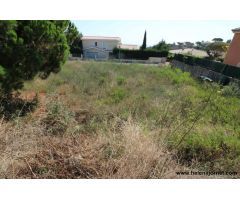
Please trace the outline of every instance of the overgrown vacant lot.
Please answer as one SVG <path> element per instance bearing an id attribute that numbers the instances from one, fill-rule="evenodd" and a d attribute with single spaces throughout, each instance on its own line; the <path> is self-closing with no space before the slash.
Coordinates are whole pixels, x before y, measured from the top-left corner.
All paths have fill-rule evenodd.
<path id="1" fill-rule="evenodd" d="M 22 116 L 26 108 L 25 104 L 14 113 L 6 120 L 2 117 L 0 136 L 0 178 L 7 178 L 202 178 L 207 176 L 180 176 L 175 173 L 179 171 L 223 171 L 238 172 L 237 178 L 240 172 L 240 102 L 230 86 L 223 88 L 216 84 L 201 83 L 194 80 L 188 74 L 169 67 L 160 68 L 153 66 L 118 64 L 107 62 L 67 62 L 59 74 L 53 74 L 46 80 L 37 79 L 26 84 L 20 96 L 25 102 L 34 100 L 37 93 L 38 104 L 27 115 Z M 218 179 L 224 176 L 210 176 Z"/>

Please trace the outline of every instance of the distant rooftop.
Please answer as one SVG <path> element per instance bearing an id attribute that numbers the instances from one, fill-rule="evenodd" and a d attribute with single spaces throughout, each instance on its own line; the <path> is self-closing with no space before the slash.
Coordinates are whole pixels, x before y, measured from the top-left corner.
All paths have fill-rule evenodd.
<path id="1" fill-rule="evenodd" d="M 240 32 L 240 27 L 238 28 L 232 29 L 233 33 Z"/>
<path id="2" fill-rule="evenodd" d="M 99 36 L 84 36 L 83 35 L 82 40 L 114 40 L 121 41 L 121 38 L 119 37 L 113 37 Z"/>

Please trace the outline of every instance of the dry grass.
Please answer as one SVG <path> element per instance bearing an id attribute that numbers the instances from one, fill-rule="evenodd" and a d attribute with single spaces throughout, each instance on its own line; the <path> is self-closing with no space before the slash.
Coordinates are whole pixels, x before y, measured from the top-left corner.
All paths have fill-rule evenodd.
<path id="1" fill-rule="evenodd" d="M 165 150 L 162 146 L 158 146 L 150 135 L 145 135 L 143 131 L 140 126 L 136 124 L 130 119 L 124 123 L 120 126 L 121 131 L 113 131 L 99 137 L 99 141 L 103 144 L 104 148 L 103 152 L 105 157 L 107 167 L 105 168 L 104 177 L 111 178 L 172 178 L 176 177 L 175 172 L 177 170 L 183 170 L 183 167 L 180 167 L 177 163 L 172 160 L 171 154 Z"/>
<path id="2" fill-rule="evenodd" d="M 145 136 L 141 128 L 130 119 L 122 124 L 117 123 L 118 119 L 115 119 L 116 123 L 105 133 L 100 133 L 96 136 L 83 134 L 77 135 L 73 135 L 65 134 L 60 136 L 46 135 L 39 119 L 33 126 L 32 122 L 25 125 L 21 124 L 10 125 L 5 123 L 1 123 L 1 130 L 0 137 L 1 141 L 0 152 L 1 161 L 0 178 L 176 178 L 175 170 L 180 171 L 184 169 L 174 161 L 169 153 L 160 146 L 155 143 L 151 137 Z"/>

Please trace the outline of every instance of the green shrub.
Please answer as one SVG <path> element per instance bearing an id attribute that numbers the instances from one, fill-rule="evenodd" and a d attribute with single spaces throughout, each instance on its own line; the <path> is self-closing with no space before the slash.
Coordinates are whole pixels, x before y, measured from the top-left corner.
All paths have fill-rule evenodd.
<path id="1" fill-rule="evenodd" d="M 126 89 L 125 91 L 123 88 L 114 88 L 110 93 L 110 102 L 114 103 L 118 103 L 124 99 L 127 95 Z"/>
<path id="2" fill-rule="evenodd" d="M 236 97 L 240 98 L 240 85 L 233 82 L 232 82 L 228 85 L 223 87 L 222 91 L 222 95 L 228 97 Z"/>
<path id="3" fill-rule="evenodd" d="M 186 136 L 182 143 L 178 147 L 176 150 L 178 156 L 183 163 L 187 163 L 189 164 L 194 160 L 205 164 L 208 169 L 206 170 L 222 170 L 228 168 L 232 170 L 237 166 L 232 166 L 232 163 L 227 161 L 240 159 L 240 140 L 239 136 L 233 134 L 227 135 L 223 132 L 219 132 L 213 132 L 205 134 L 193 132 Z M 180 140 L 181 136 L 178 134 L 173 135 L 175 136 L 170 137 L 170 142 L 168 143 L 170 147 L 174 149 L 176 144 Z"/>
<path id="4" fill-rule="evenodd" d="M 126 79 L 124 77 L 120 76 L 118 77 L 117 78 L 117 83 L 118 85 L 122 85 L 126 83 Z"/>
<path id="5" fill-rule="evenodd" d="M 46 117 L 42 119 L 42 124 L 45 128 L 47 134 L 58 135 L 62 135 L 66 131 L 68 126 L 67 125 L 73 117 L 73 114 L 70 112 L 68 110 L 63 104 L 57 101 L 52 101 L 47 104 L 47 110 L 48 112 Z"/>
<path id="6" fill-rule="evenodd" d="M 181 70 L 177 68 L 165 68 L 161 70 L 157 73 L 161 78 L 166 78 L 170 80 L 173 84 L 194 84 L 194 81 L 192 77 L 191 79 L 190 73 L 186 72 L 184 72 Z"/>

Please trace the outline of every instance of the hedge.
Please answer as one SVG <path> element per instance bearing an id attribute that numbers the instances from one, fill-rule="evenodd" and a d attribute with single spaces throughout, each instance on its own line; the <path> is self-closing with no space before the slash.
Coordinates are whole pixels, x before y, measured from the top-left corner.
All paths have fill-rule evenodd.
<path id="1" fill-rule="evenodd" d="M 113 55 L 117 58 L 119 57 L 119 53 L 125 59 L 131 59 L 146 60 L 150 58 L 148 57 L 167 57 L 168 55 L 168 51 L 164 51 L 148 50 L 137 50 L 119 49 L 115 48 L 113 51 Z"/>
<path id="2" fill-rule="evenodd" d="M 202 66 L 200 67 L 206 68 L 213 71 L 224 74 L 224 75 L 235 78 L 240 79 L 240 68 L 222 63 L 210 60 L 207 59 L 190 56 L 185 55 L 181 54 L 175 54 L 173 58 L 175 60 L 177 60 L 186 64 L 194 66 L 195 65 Z"/>

